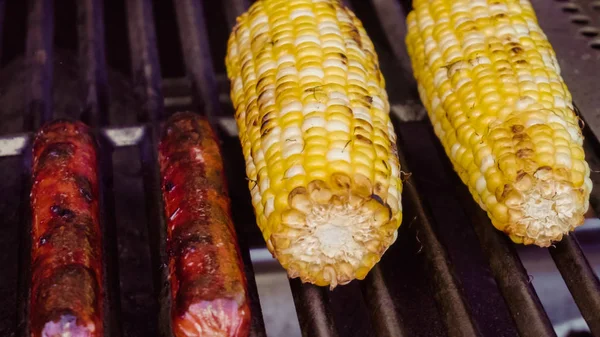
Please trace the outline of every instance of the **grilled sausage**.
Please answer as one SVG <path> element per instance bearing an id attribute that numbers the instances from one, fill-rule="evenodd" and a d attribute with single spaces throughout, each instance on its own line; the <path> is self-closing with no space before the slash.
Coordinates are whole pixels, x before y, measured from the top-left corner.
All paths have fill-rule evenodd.
<path id="1" fill-rule="evenodd" d="M 250 312 L 247 285 L 230 211 L 230 207 L 219 146 L 215 135 L 206 119 L 189 112 L 175 114 L 168 120 L 159 148 L 159 156 L 165 213 L 168 218 L 167 231 L 171 292 L 173 301 L 171 314 L 174 334 L 178 337 L 205 336 L 247 336 L 249 332 Z"/>
<path id="2" fill-rule="evenodd" d="M 99 219 L 97 164 L 95 141 L 88 128 L 83 123 L 60 120 L 45 125 L 36 136 L 33 145 L 33 183 L 31 195 L 32 222 L 30 324 L 30 337 L 94 337 L 103 335 L 102 317 L 103 311 L 101 281 L 103 276 L 101 238 Z"/>

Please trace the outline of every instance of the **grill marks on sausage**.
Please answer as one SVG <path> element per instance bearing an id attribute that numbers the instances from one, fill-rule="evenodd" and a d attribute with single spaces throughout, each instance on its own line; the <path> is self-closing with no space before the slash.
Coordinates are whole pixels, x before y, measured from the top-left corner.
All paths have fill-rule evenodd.
<path id="1" fill-rule="evenodd" d="M 75 147 L 72 143 L 68 142 L 63 142 L 59 143 L 53 143 L 47 146 L 40 156 L 39 159 L 39 166 L 42 168 L 49 165 L 57 163 L 64 163 L 70 159 L 73 155 L 75 151 Z"/>
<path id="2" fill-rule="evenodd" d="M 76 175 L 74 179 L 79 191 L 80 196 L 87 202 L 90 203 L 93 201 L 93 190 L 92 185 L 89 179 L 86 177 L 82 175 Z"/>

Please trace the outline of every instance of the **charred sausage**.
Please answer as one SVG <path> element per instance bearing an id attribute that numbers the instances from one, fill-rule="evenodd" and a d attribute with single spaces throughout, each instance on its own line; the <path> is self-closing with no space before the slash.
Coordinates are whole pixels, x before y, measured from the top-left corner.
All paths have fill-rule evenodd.
<path id="1" fill-rule="evenodd" d="M 87 127 L 83 123 L 60 120 L 44 126 L 35 137 L 33 147 L 33 183 L 31 193 L 32 222 L 30 324 L 30 337 L 57 337 L 61 336 L 84 337 L 103 336 L 102 316 L 103 312 L 101 282 L 103 275 L 101 237 L 99 218 L 97 163 L 95 140 Z"/>
<path id="2" fill-rule="evenodd" d="M 190 112 L 176 114 L 168 120 L 159 148 L 159 159 L 162 178 L 163 199 L 167 218 L 167 245 L 169 252 L 169 266 L 172 301 L 171 314 L 174 334 L 178 337 L 205 336 L 247 336 L 249 332 L 250 312 L 247 285 L 230 211 L 230 206 L 218 142 L 214 133 L 206 119 Z"/>

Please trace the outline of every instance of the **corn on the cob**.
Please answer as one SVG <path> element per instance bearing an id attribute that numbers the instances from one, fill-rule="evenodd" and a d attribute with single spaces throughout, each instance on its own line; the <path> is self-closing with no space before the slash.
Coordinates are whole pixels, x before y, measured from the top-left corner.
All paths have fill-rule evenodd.
<path id="1" fill-rule="evenodd" d="M 461 179 L 469 188 L 474 198 L 488 214 L 496 228 L 507 233 L 514 242 L 547 246 L 583 223 L 592 185 L 582 146 L 583 139 L 578 118 L 574 112 L 570 93 L 562 79 L 554 51 L 540 27 L 531 4 L 526 0 L 413 0 L 413 10 L 408 17 L 408 33 L 406 41 L 422 102 L 426 107 L 435 130 Z"/>
<path id="2" fill-rule="evenodd" d="M 269 249 L 293 278 L 300 277 L 302 281 L 331 287 L 364 277 L 395 239 L 401 220 L 401 183 L 395 133 L 389 117 L 389 106 L 384 82 L 373 45 L 362 25 L 352 12 L 336 0 L 263 0 L 257 2 L 240 18 L 229 39 L 226 62 L 240 138 L 246 160 L 246 169 L 257 221 Z"/>

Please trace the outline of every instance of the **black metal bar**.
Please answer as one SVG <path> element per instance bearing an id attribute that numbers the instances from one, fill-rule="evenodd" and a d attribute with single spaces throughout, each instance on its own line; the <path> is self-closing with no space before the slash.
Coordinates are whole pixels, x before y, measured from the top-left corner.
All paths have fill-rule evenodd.
<path id="1" fill-rule="evenodd" d="M 5 30 L 4 27 L 5 22 L 4 17 L 5 19 L 6 0 L 0 0 L 0 61 L 2 58 L 2 53 L 3 35 Z"/>
<path id="2" fill-rule="evenodd" d="M 469 220 L 456 196 L 456 184 L 450 175 L 455 173 L 443 170 L 443 154 L 439 153 L 435 146 L 438 140 L 432 137 L 430 121 L 397 124 L 398 143 L 410 167 L 411 182 L 416 184 L 419 194 L 432 220 L 432 225 L 449 258 L 452 262 L 452 270 L 458 277 L 464 290 L 465 299 L 471 308 L 471 312 L 481 334 L 488 337 L 505 336 L 514 336 L 518 334 L 507 305 L 499 290 L 472 226 L 467 225 Z M 405 197 L 405 223 L 400 227 L 412 227 L 413 218 L 408 214 L 414 210 L 409 205 L 410 199 Z M 422 236 L 419 231 L 412 235 Z"/>
<path id="3" fill-rule="evenodd" d="M 480 332 L 474 320 L 469 307 L 463 295 L 463 290 L 451 266 L 451 262 L 445 250 L 434 231 L 429 213 L 426 209 L 417 190 L 415 181 L 408 175 L 403 182 L 403 201 L 415 211 L 417 218 L 412 226 L 417 233 L 427 261 L 430 266 L 432 285 L 435 291 L 434 295 L 441 312 L 449 336 L 479 336 Z M 402 169 L 411 172 L 402 152 L 398 151 Z"/>
<path id="4" fill-rule="evenodd" d="M 397 316 L 394 309 L 395 305 L 387 287 L 379 265 L 376 265 L 369 273 L 366 278 L 361 284 L 364 298 L 370 310 L 373 323 L 377 336 L 382 337 L 400 337 L 409 336 L 405 331 L 402 322 L 402 318 Z"/>
<path id="5" fill-rule="evenodd" d="M 251 318 L 250 337 L 266 337 L 267 335 L 261 306 L 259 298 L 256 280 L 254 275 L 254 270 L 246 237 L 243 236 L 239 229 L 237 229 L 238 244 L 244 265 L 244 270 L 247 281 L 248 293 L 250 302 Z"/>
<path id="6" fill-rule="evenodd" d="M 338 335 L 330 308 L 328 306 L 328 301 L 327 288 L 317 286 L 310 284 L 304 284 L 297 278 L 290 280 L 290 284 L 302 334 L 303 337 L 337 337 Z"/>
<path id="7" fill-rule="evenodd" d="M 571 235 L 565 237 L 552 248 L 548 249 L 568 288 L 573 296 L 576 303 L 582 315 L 594 336 L 600 336 L 600 282 L 597 276 L 587 260 L 575 236 Z"/>
<path id="8" fill-rule="evenodd" d="M 92 127 L 103 126 L 109 124 L 108 111 L 108 92 L 107 73 L 105 55 L 104 23 L 103 8 L 103 0 L 82 0 L 77 2 L 78 17 L 79 51 L 79 57 L 81 77 L 83 82 L 83 118 L 86 123 Z"/>
<path id="9" fill-rule="evenodd" d="M 26 100 L 24 122 L 24 129 L 29 131 L 37 129 L 40 125 L 52 119 L 52 93 L 53 51 L 53 31 L 54 27 L 53 18 L 53 0 L 31 0 L 30 5 L 27 26 L 26 61 L 29 68 L 29 82 L 31 87 L 25 94 Z"/>
<path id="10" fill-rule="evenodd" d="M 137 117 L 142 121 L 155 121 L 160 119 L 163 114 L 163 97 L 161 91 L 161 72 L 157 47 L 156 38 L 151 0 L 126 0 L 127 10 L 128 26 L 131 62 L 132 73 L 135 93 L 142 104 L 141 115 Z"/>
<path id="11" fill-rule="evenodd" d="M 0 229 L 1 233 L 0 238 L 0 270 L 3 270 L 0 274 L 0 308 L 0 336 L 12 336 L 16 335 L 17 327 L 16 323 L 17 319 L 18 297 L 17 299 L 19 258 L 19 238 L 22 233 L 22 224 L 20 221 L 22 216 L 19 212 L 21 200 L 18 196 L 23 195 L 22 156 L 0 157 L 0 171 L 3 175 L 3 179 L 0 182 L 0 219 L 2 219 Z"/>
<path id="12" fill-rule="evenodd" d="M 19 262 L 17 306 L 17 336 L 30 336 L 29 315 L 30 308 L 31 262 L 31 216 L 30 195 L 32 184 L 32 148 L 30 143 L 24 150 L 23 154 L 22 181 L 23 188 L 21 192 L 20 218 L 19 239 Z"/>
<path id="13" fill-rule="evenodd" d="M 407 12 L 397 0 L 371 0 L 372 3 L 384 32 L 389 45 L 393 52 L 396 59 L 401 65 L 403 69 L 410 72 L 412 68 L 404 40 L 406 36 L 407 30 L 405 20 Z M 405 86 L 416 88 L 416 82 L 413 76 L 406 76 L 405 80 L 409 81 Z"/>
<path id="14" fill-rule="evenodd" d="M 471 216 L 475 231 L 480 241 L 482 249 L 489 262 L 492 273 L 508 306 L 520 336 L 526 337 L 549 336 L 556 336 L 549 318 L 542 305 L 532 285 L 526 270 L 519 258 L 514 246 L 505 234 L 495 229 L 487 215 L 473 200 L 466 187 L 460 181 L 457 176 L 453 174 L 457 189 L 457 193 L 463 202 L 466 213 Z M 447 170 L 450 164 L 446 163 Z"/>
<path id="15" fill-rule="evenodd" d="M 186 65 L 186 71 L 191 80 L 195 96 L 199 103 L 199 105 L 211 124 L 216 127 L 215 117 L 223 115 L 221 111 L 217 82 L 213 66 L 208 37 L 205 25 L 205 19 L 201 0 L 181 0 L 176 2 L 175 8 L 182 46 L 182 52 L 184 56 L 184 61 Z"/>
<path id="16" fill-rule="evenodd" d="M 223 3 L 224 8 L 228 24 L 229 30 L 235 26 L 237 17 L 243 13 L 250 5 L 250 0 L 224 0 Z"/>
<path id="17" fill-rule="evenodd" d="M 241 253 L 248 286 L 252 319 L 251 324 L 250 336 L 255 337 L 262 337 L 266 336 L 265 326 L 252 262 L 249 249 L 252 238 L 257 236 L 250 233 L 258 231 L 251 205 L 246 204 L 250 200 L 250 196 L 245 194 L 249 192 L 247 188 L 240 188 L 240 186 L 244 186 L 245 178 L 243 158 L 238 137 L 234 138 L 224 137 L 227 133 L 222 130 L 216 129 L 216 133 L 221 135 L 221 146 L 222 158 L 227 179 L 227 184 L 229 188 L 229 197 L 231 201 L 233 211 L 232 218 L 235 224 L 238 241 L 238 245 Z M 243 202 L 239 200 L 238 194 L 243 192 Z M 264 240 L 259 233 L 261 243 L 264 245 Z"/>
<path id="18" fill-rule="evenodd" d="M 361 289 L 361 281 L 355 280 L 343 286 L 337 287 L 328 293 L 331 312 L 340 337 L 353 337 L 357 336 L 366 337 L 377 337 L 376 331 L 372 322 L 374 317 L 371 315 L 371 311 L 366 302 Z"/>
<path id="19" fill-rule="evenodd" d="M 145 196 L 151 257 L 153 267 L 154 287 L 159 303 L 159 320 L 158 324 L 159 332 L 158 336 L 163 337 L 172 337 L 172 331 L 170 314 L 171 306 L 171 295 L 168 277 L 168 259 L 166 245 L 166 239 L 167 235 L 160 179 L 160 172 L 157 155 L 158 127 L 146 127 L 144 138 L 139 145 L 142 165 L 142 173 Z"/>
<path id="20" fill-rule="evenodd" d="M 113 149 L 109 140 L 104 138 L 99 131 L 95 133 L 98 144 L 98 178 L 100 209 L 100 223 L 102 227 L 103 261 L 104 277 L 103 281 L 105 290 L 104 297 L 104 329 L 105 337 L 119 337 L 123 335 L 120 317 L 120 286 L 118 268 L 118 256 L 116 218 L 115 213 L 113 181 L 112 154 Z"/>

